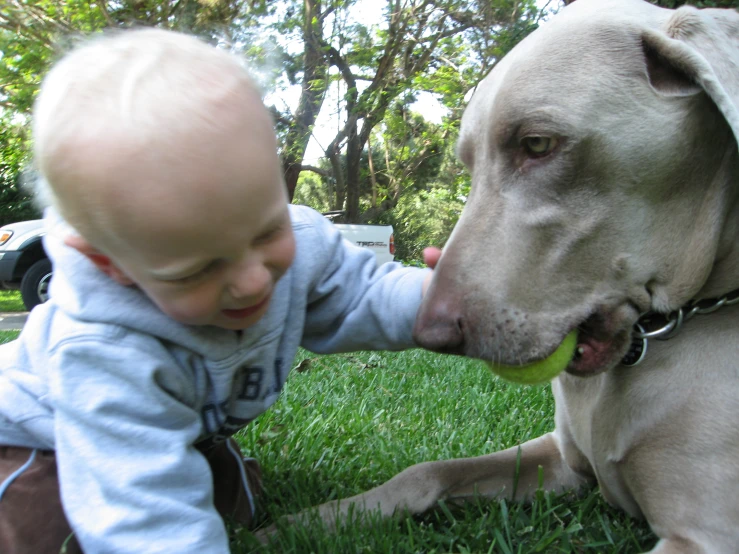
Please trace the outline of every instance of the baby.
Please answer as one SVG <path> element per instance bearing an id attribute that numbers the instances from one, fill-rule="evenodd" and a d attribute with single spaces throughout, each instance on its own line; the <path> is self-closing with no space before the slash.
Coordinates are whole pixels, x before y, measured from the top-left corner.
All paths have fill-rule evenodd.
<path id="1" fill-rule="evenodd" d="M 231 436 L 276 402 L 299 345 L 320 353 L 414 347 L 411 331 L 430 271 L 390 263 L 377 268 L 373 253 L 344 241 L 331 223 L 310 208 L 288 205 L 271 118 L 247 72 L 235 57 L 184 34 L 151 29 L 124 32 L 85 44 L 62 59 L 45 78 L 34 111 L 35 156 L 42 176 L 39 194 L 47 200 L 45 247 L 55 266 L 49 301 L 33 310 L 18 340 L 0 348 L 0 553 L 66 552 L 109 552 L 224 553 L 230 551 L 224 518 L 249 525 L 260 482 L 257 462 L 243 458 Z"/>

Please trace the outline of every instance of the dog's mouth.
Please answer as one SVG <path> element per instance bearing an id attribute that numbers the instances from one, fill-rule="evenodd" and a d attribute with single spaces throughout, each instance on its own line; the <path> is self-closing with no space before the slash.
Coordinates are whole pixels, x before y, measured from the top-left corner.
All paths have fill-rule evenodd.
<path id="1" fill-rule="evenodd" d="M 616 365 L 626 353 L 631 342 L 631 324 L 626 325 L 622 320 L 619 325 L 618 318 L 614 314 L 601 311 L 597 311 L 585 320 L 578 328 L 579 333 L 574 357 L 566 369 L 568 373 L 578 376 L 588 376 L 597 374 L 607 370 Z"/>

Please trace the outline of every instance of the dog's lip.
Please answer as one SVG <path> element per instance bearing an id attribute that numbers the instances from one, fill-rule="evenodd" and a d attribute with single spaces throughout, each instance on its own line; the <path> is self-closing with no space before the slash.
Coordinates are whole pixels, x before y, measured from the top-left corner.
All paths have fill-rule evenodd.
<path id="1" fill-rule="evenodd" d="M 632 318 L 617 317 L 613 311 L 604 309 L 597 309 L 577 327 L 579 331 L 575 355 L 565 370 L 570 374 L 584 377 L 598 374 L 609 369 L 617 364 L 626 353 L 631 342 L 631 330 L 633 323 Z"/>

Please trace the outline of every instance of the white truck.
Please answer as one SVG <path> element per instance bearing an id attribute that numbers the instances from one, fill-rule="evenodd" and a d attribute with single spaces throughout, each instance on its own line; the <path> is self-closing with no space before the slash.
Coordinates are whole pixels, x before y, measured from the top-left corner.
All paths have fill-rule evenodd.
<path id="1" fill-rule="evenodd" d="M 394 255 L 395 251 L 394 242 L 393 227 L 388 225 L 375 225 L 341 224 L 335 224 L 345 238 L 357 245 L 372 250 L 375 254 L 378 265 L 394 260 Z"/>
<path id="2" fill-rule="evenodd" d="M 48 299 L 48 288 L 52 273 L 52 266 L 42 246 L 44 231 L 43 220 L 37 219 L 10 224 L 0 227 L 0 289 L 20 289 L 24 305 L 29 310 Z M 336 224 L 343 236 L 355 244 L 370 249 L 375 253 L 378 265 L 394 259 L 393 226 Z"/>

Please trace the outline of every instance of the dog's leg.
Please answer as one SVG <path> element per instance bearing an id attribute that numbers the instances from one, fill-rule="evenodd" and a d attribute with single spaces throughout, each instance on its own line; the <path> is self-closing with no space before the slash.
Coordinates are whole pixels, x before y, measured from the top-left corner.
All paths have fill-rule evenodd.
<path id="1" fill-rule="evenodd" d="M 542 486 L 544 490 L 561 491 L 576 488 L 589 482 L 589 478 L 571 469 L 560 452 L 558 437 L 552 432 L 518 446 L 492 454 L 471 458 L 419 463 L 408 468 L 380 486 L 353 497 L 324 504 L 290 518 L 291 520 L 302 519 L 317 510 L 321 519 L 331 528 L 351 511 L 367 511 L 378 510 L 385 517 L 404 510 L 414 514 L 424 512 L 441 500 L 454 501 L 464 501 L 478 495 L 490 497 L 504 496 L 516 500 L 526 500 L 538 488 L 540 469 L 542 474 Z"/>

